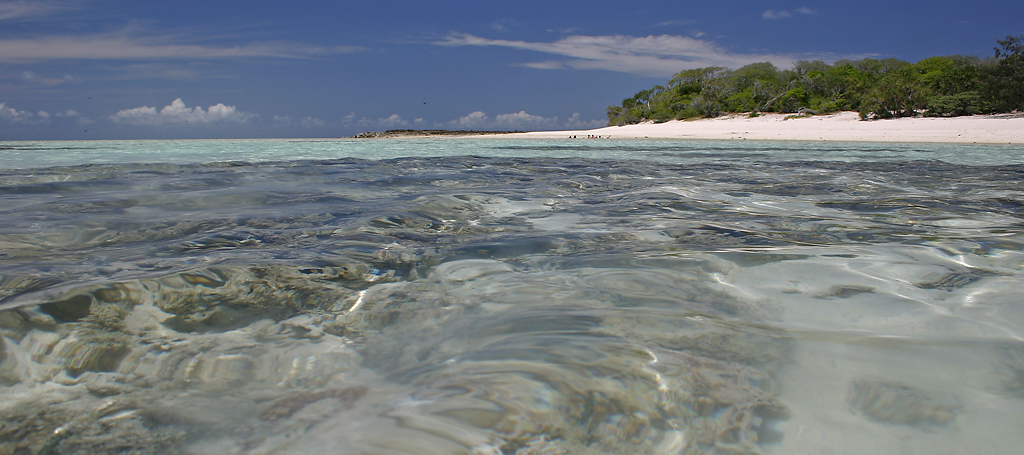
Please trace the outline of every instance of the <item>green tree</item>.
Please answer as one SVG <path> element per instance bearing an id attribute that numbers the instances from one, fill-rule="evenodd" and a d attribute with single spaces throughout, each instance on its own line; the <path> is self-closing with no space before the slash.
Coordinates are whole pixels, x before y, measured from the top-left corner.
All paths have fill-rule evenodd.
<path id="1" fill-rule="evenodd" d="M 798 75 L 803 75 L 815 72 L 819 72 L 823 73 L 832 67 L 820 60 L 806 61 L 801 60 L 795 63 L 793 69 Z"/>
<path id="2" fill-rule="evenodd" d="M 723 77 L 729 70 L 723 67 L 707 67 L 681 71 L 675 75 L 669 80 L 668 85 L 671 88 L 686 93 L 696 93 L 701 91 L 705 84 L 709 81 Z"/>
<path id="3" fill-rule="evenodd" d="M 996 64 L 985 67 L 982 79 L 982 97 L 989 110 L 1000 112 L 1006 112 L 1016 110 L 1024 110 L 1024 34 L 1018 37 L 1008 36 L 1003 40 L 997 40 L 1000 46 L 995 49 L 995 57 L 999 60 Z"/>
<path id="4" fill-rule="evenodd" d="M 721 112 L 725 85 L 724 80 L 730 73 L 728 69 L 723 67 L 707 67 L 682 71 L 673 76 L 668 83 L 668 89 L 671 93 L 669 97 L 670 106 L 675 113 L 675 118 L 680 119 L 702 116 L 715 117 Z"/>
<path id="5" fill-rule="evenodd" d="M 994 48 L 996 58 L 1010 57 L 1016 55 L 1024 55 L 1024 35 L 1016 37 L 1008 35 L 1002 40 L 996 40 L 1000 47 Z"/>
<path id="6" fill-rule="evenodd" d="M 838 110 L 855 110 L 859 109 L 864 93 L 868 85 L 868 78 L 851 64 L 847 63 L 842 65 L 835 65 L 824 72 L 823 77 L 824 86 L 823 93 L 826 102 L 831 103 Z"/>
<path id="7" fill-rule="evenodd" d="M 780 70 L 769 62 L 752 63 L 733 71 L 723 67 L 696 68 L 675 73 L 665 86 L 657 85 L 624 100 L 621 105 L 606 108 L 610 125 L 637 123 L 645 120 L 664 121 L 702 116 L 714 117 L 724 112 L 803 112 L 805 108 L 819 112 L 858 110 L 863 118 L 887 118 L 918 115 L 924 109 L 925 115 L 950 116 L 1024 109 L 1024 35 L 999 40 L 994 59 L 958 55 L 926 58 L 914 64 L 891 58 L 884 59 L 840 60 L 831 65 L 821 61 L 797 61 L 790 70 Z"/>
<path id="8" fill-rule="evenodd" d="M 951 57 L 932 57 L 920 61 L 913 66 L 921 73 L 923 83 L 937 95 L 953 95 L 964 92 L 978 90 L 978 67 L 964 60 L 958 61 Z"/>
<path id="9" fill-rule="evenodd" d="M 774 97 L 778 92 L 786 87 L 785 75 L 769 62 L 761 62 L 747 65 L 729 74 L 724 80 L 723 97 L 722 103 L 725 110 L 732 112 L 743 112 L 760 110 L 763 105 Z"/>
<path id="10" fill-rule="evenodd" d="M 802 107 L 808 107 L 809 96 L 803 86 L 797 86 L 788 90 L 780 96 L 774 105 L 774 107 L 777 112 L 788 113 L 798 112 Z"/>
<path id="11" fill-rule="evenodd" d="M 908 64 L 882 75 L 877 86 L 873 88 L 867 96 L 868 100 L 861 108 L 861 118 L 868 118 L 872 114 L 878 118 L 886 118 L 912 116 L 917 114 L 916 110 L 926 107 L 927 100 L 926 91 L 921 74 L 912 66 Z"/>
<path id="12" fill-rule="evenodd" d="M 948 57 L 932 57 L 921 60 L 912 66 L 921 76 L 921 81 L 925 88 L 925 106 L 927 110 L 926 115 L 933 116 L 947 116 L 970 115 L 981 112 L 981 103 L 978 91 L 978 68 L 967 59 Z"/>
<path id="13" fill-rule="evenodd" d="M 951 95 L 939 95 L 931 97 L 927 103 L 927 115 L 932 116 L 955 116 L 972 115 L 982 112 L 982 104 L 980 94 L 976 91 L 967 91 Z"/>

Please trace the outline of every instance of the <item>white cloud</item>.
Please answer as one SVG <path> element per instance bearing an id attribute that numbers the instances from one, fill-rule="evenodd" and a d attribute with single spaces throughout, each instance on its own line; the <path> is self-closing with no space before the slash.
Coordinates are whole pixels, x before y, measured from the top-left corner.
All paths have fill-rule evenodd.
<path id="1" fill-rule="evenodd" d="M 485 125 L 489 119 L 485 113 L 481 111 L 475 111 L 466 116 L 462 117 L 457 120 L 451 122 L 454 126 L 469 128 L 476 128 Z"/>
<path id="2" fill-rule="evenodd" d="M 1 120 L 13 123 L 32 124 L 45 123 L 49 122 L 49 114 L 44 111 L 40 111 L 37 115 L 27 111 L 18 110 L 8 106 L 4 102 L 0 102 L 0 120 Z"/>
<path id="3" fill-rule="evenodd" d="M 419 118 L 409 121 L 397 114 L 393 114 L 386 118 L 369 119 L 364 117 L 356 121 L 356 115 L 352 113 L 344 117 L 341 123 L 346 126 L 353 126 L 375 130 L 407 128 L 423 129 L 429 127 L 441 129 L 470 130 L 525 130 L 529 131 L 569 129 L 588 129 L 606 126 L 607 120 L 583 120 L 579 113 L 575 113 L 563 122 L 557 117 L 546 117 L 530 114 L 523 110 L 513 113 L 500 114 L 492 117 L 482 111 L 475 111 L 456 119 L 445 122 L 434 122 Z"/>
<path id="4" fill-rule="evenodd" d="M 376 128 L 395 129 L 408 126 L 410 122 L 404 119 L 399 114 L 392 114 L 390 117 L 384 118 L 370 119 L 363 117 L 353 123 L 358 127 L 363 128 Z M 355 118 L 355 113 L 351 113 L 343 118 L 342 119 L 342 124 L 346 126 L 352 125 Z"/>
<path id="5" fill-rule="evenodd" d="M 247 58 L 256 57 L 297 58 L 310 58 L 316 56 L 358 52 L 366 49 L 358 46 L 318 46 L 289 42 L 275 42 L 253 43 L 240 46 L 222 47 L 174 43 L 183 40 L 172 36 L 156 36 L 146 37 L 112 34 L 107 35 L 55 36 L 32 39 L 0 39 L 0 61 L 17 62 L 60 59 L 67 60 L 136 60 Z"/>
<path id="6" fill-rule="evenodd" d="M 54 86 L 74 81 L 65 77 L 63 78 L 53 78 L 40 75 L 30 70 L 26 70 L 21 73 L 20 78 L 26 83 L 35 86 Z"/>
<path id="7" fill-rule="evenodd" d="M 564 125 L 566 128 L 573 129 L 592 129 L 607 126 L 607 120 L 602 119 L 598 120 L 597 119 L 591 120 L 582 120 L 580 113 L 575 113 L 568 118 Z"/>
<path id="8" fill-rule="evenodd" d="M 72 109 L 68 109 L 64 112 L 59 112 L 55 114 L 58 117 L 77 117 L 81 115 L 76 111 Z"/>
<path id="9" fill-rule="evenodd" d="M 565 60 L 550 60 L 527 63 L 522 66 L 540 69 L 563 69 L 604 70 L 651 76 L 669 76 L 681 70 L 712 66 L 721 66 L 737 68 L 751 63 L 769 61 L 781 67 L 788 67 L 796 60 L 792 56 L 764 54 L 734 54 L 711 41 L 691 37 L 668 35 L 637 37 L 620 35 L 606 36 L 571 36 L 552 42 L 534 42 L 488 39 L 466 34 L 453 34 L 433 44 L 448 46 L 496 46 L 527 50 L 570 57 Z"/>
<path id="10" fill-rule="evenodd" d="M 0 118 L 7 120 L 11 120 L 15 121 L 21 118 L 32 115 L 31 113 L 24 111 L 19 111 L 7 106 L 6 103 L 0 103 Z"/>
<path id="11" fill-rule="evenodd" d="M 393 114 L 387 118 L 378 119 L 378 124 L 382 126 L 391 128 L 399 126 L 403 126 L 408 125 L 409 122 L 403 119 L 397 114 Z"/>
<path id="12" fill-rule="evenodd" d="M 547 60 L 543 61 L 533 62 L 523 64 L 520 66 L 536 69 L 554 70 L 561 69 L 569 69 L 565 61 L 551 60 Z"/>
<path id="13" fill-rule="evenodd" d="M 507 128 L 522 129 L 536 129 L 551 125 L 557 122 L 557 117 L 550 118 L 546 118 L 529 114 L 523 111 L 516 113 L 496 115 L 494 125 L 501 129 Z"/>
<path id="14" fill-rule="evenodd" d="M 805 7 L 800 7 L 802 8 L 797 8 L 795 11 L 799 13 L 809 15 L 813 15 L 818 14 L 818 12 L 809 8 Z"/>
<path id="15" fill-rule="evenodd" d="M 196 124 L 201 124 L 224 121 L 243 122 L 256 115 L 237 110 L 236 106 L 227 106 L 221 103 L 211 106 L 205 110 L 200 107 L 189 108 L 179 97 L 159 111 L 154 107 L 145 106 L 122 110 L 110 117 L 113 122 L 135 125 L 158 125 L 191 123 Z"/>
<path id="16" fill-rule="evenodd" d="M 575 129 L 586 129 L 606 126 L 606 120 L 583 120 L 579 113 L 575 113 L 563 122 L 557 116 L 551 117 L 546 117 L 530 114 L 522 110 L 515 113 L 499 114 L 492 118 L 481 111 L 476 111 L 452 121 L 448 122 L 446 126 L 450 128 L 485 130 L 553 130 L 566 128 Z"/>

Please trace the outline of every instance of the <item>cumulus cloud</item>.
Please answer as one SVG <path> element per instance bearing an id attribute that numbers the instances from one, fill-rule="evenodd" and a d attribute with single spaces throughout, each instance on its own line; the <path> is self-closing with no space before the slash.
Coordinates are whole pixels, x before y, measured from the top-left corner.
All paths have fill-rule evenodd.
<path id="1" fill-rule="evenodd" d="M 0 62 L 19 62 L 45 60 L 138 60 L 248 58 L 256 57 L 303 58 L 364 51 L 362 46 L 318 46 L 289 42 L 274 42 L 254 43 L 238 46 L 224 47 L 177 43 L 182 40 L 173 36 L 149 36 L 145 37 L 110 34 L 106 35 L 54 36 L 31 39 L 0 39 Z"/>
<path id="2" fill-rule="evenodd" d="M 243 122 L 256 115 L 237 110 L 236 106 L 227 106 L 221 103 L 211 106 L 205 110 L 200 107 L 190 108 L 179 98 L 158 111 L 155 107 L 144 106 L 122 110 L 109 118 L 116 123 L 123 123 L 133 125 L 143 125 L 194 124 L 202 124 L 227 121 L 232 122 Z"/>
<path id="3" fill-rule="evenodd" d="M 0 118 L 7 120 L 16 120 L 27 116 L 31 116 L 32 114 L 28 112 L 24 111 L 19 111 L 13 108 L 7 106 L 6 103 L 0 103 Z"/>
<path id="4" fill-rule="evenodd" d="M 450 123 L 459 127 L 476 128 L 485 125 L 489 119 L 485 113 L 481 111 L 475 111 L 466 116 L 460 118 Z"/>
<path id="5" fill-rule="evenodd" d="M 740 67 L 751 63 L 768 61 L 781 67 L 788 67 L 796 60 L 792 56 L 764 54 L 741 54 L 733 53 L 711 41 L 692 37 L 669 35 L 638 37 L 621 35 L 603 36 L 569 36 L 553 42 L 535 42 L 487 39 L 467 34 L 451 34 L 443 40 L 433 43 L 444 46 L 488 46 L 507 47 L 563 56 L 570 59 L 533 62 L 523 65 L 538 69 L 559 69 L 604 70 L 659 77 L 669 76 L 681 70 L 711 66 Z"/>
<path id="6" fill-rule="evenodd" d="M 387 118 L 378 119 L 378 124 L 382 126 L 391 128 L 399 126 L 406 126 L 409 122 L 403 119 L 397 114 L 393 114 Z"/>
<path id="7" fill-rule="evenodd" d="M 535 129 L 547 127 L 557 122 L 557 117 L 547 118 L 540 116 L 531 115 L 524 111 L 516 113 L 496 115 L 494 124 L 500 129 Z"/>
<path id="8" fill-rule="evenodd" d="M 9 106 L 4 102 L 0 102 L 0 120 L 13 123 L 28 124 L 32 124 L 45 123 L 49 122 L 49 114 L 44 111 L 40 111 L 36 114 L 26 111 L 16 109 Z"/>

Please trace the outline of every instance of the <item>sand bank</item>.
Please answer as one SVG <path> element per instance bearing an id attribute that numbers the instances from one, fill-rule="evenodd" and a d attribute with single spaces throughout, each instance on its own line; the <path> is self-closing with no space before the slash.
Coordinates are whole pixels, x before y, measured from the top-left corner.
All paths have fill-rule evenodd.
<path id="1" fill-rule="evenodd" d="M 511 134 L 503 137 L 546 138 L 557 138 L 598 136 L 616 139 L 646 138 L 781 140 L 838 141 L 907 142 L 986 143 L 1001 143 L 1024 144 L 1024 115 L 1016 114 L 976 116 L 948 118 L 908 118 L 868 121 L 861 121 L 855 111 L 790 119 L 788 114 L 766 114 L 752 118 L 744 114 L 735 114 L 712 119 L 673 121 L 657 124 L 649 122 L 635 125 L 617 126 L 588 130 L 532 132 Z"/>

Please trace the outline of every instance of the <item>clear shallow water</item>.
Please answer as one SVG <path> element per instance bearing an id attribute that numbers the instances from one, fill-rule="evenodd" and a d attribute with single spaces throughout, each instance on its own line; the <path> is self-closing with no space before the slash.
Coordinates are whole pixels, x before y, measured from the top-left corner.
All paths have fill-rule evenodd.
<path id="1" fill-rule="evenodd" d="M 836 453 L 1014 453 L 1024 438 L 1024 306 L 1019 293 L 1024 257 L 1023 148 L 988 146 L 644 141 L 340 140 L 336 141 L 161 141 L 0 144 L 8 170 L 0 172 L 0 329 L 4 334 L 0 382 L 0 453 L 186 453 L 190 454 L 419 453 Z"/>
<path id="2" fill-rule="evenodd" d="M 846 142 L 714 141 L 646 140 L 562 140 L 528 140 L 495 138 L 445 138 L 377 140 L 335 139 L 172 140 L 0 142 L 1 169 L 18 169 L 73 165 L 139 163 L 198 164 L 235 161 L 248 162 L 278 162 L 284 160 L 319 160 L 345 157 L 375 160 L 411 157 L 436 157 L 481 156 L 514 158 L 567 157 L 650 160 L 674 163 L 702 162 L 711 159 L 776 161 L 785 160 L 876 161 L 909 160 L 937 160 L 953 164 L 991 165 L 1024 163 L 1023 147 L 1016 145 L 982 144 L 978 145 Z"/>

